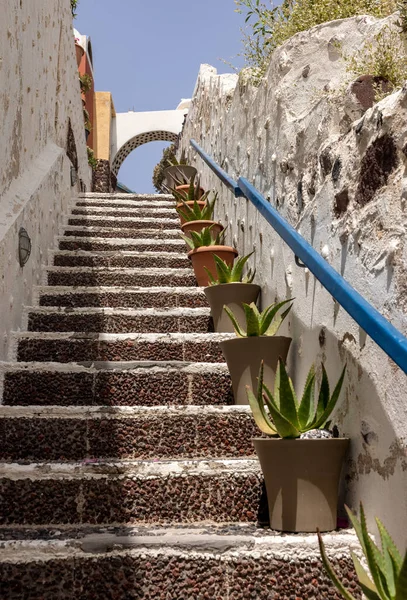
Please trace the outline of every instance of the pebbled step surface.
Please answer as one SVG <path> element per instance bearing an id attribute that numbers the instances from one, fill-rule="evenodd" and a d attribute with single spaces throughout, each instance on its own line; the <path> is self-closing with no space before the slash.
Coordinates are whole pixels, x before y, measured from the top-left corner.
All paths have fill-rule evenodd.
<path id="1" fill-rule="evenodd" d="M 109 236 L 99 230 L 94 230 L 94 234 L 88 231 L 80 231 L 76 229 L 71 232 L 67 232 L 66 236 L 59 237 L 59 249 L 74 251 L 78 250 L 89 251 L 104 251 L 125 250 L 140 252 L 148 251 L 153 252 L 171 252 L 178 253 L 186 251 L 186 247 L 185 242 L 176 235 L 169 236 L 164 233 L 157 230 L 142 233 L 141 237 L 137 240 L 137 234 L 125 236 L 117 237 L 117 234 L 113 236 Z M 148 232 L 148 239 L 145 237 Z"/>
<path id="2" fill-rule="evenodd" d="M 180 230 L 173 228 L 166 228 L 155 226 L 148 229 L 144 228 L 139 229 L 135 228 L 124 228 L 116 229 L 112 227 L 94 226 L 79 226 L 66 225 L 64 228 L 64 237 L 106 238 L 117 239 L 126 239 L 131 238 L 135 242 L 140 240 L 141 244 L 143 240 L 150 240 L 151 249 L 159 250 L 161 245 L 165 245 L 169 246 L 175 241 L 179 247 L 186 248 L 185 243 L 180 237 Z"/>
<path id="3" fill-rule="evenodd" d="M 156 252 L 134 252 L 114 251 L 96 252 L 92 253 L 84 251 L 61 251 L 51 255 L 51 262 L 54 266 L 71 267 L 100 267 L 123 268 L 145 268 L 149 267 L 160 268 L 191 268 L 191 263 L 186 254 L 178 254 L 167 252 L 158 253 Z"/>
<path id="4" fill-rule="evenodd" d="M 47 277 L 49 285 L 56 286 L 117 286 L 121 287 L 128 286 L 152 287 L 173 286 L 177 287 L 184 286 L 192 286 L 196 285 L 196 280 L 192 269 L 164 269 L 160 268 L 140 269 L 91 268 L 83 267 L 72 267 L 68 268 L 56 267 L 49 267 L 47 270 Z"/>
<path id="5" fill-rule="evenodd" d="M 255 455 L 252 439 L 257 433 L 255 424 L 248 409 L 232 407 L 213 408 L 197 406 L 181 408 L 167 407 L 131 409 L 93 409 L 87 408 L 39 409 L 0 407 L 0 427 L 4 427 L 5 434 L 0 453 L 1 460 L 12 461 L 73 461 L 89 459 L 174 459 L 251 457 Z"/>
<path id="6" fill-rule="evenodd" d="M 124 216 L 88 215 L 77 215 L 69 217 L 67 221 L 69 226 L 90 227 L 96 227 L 120 229 L 135 229 L 144 231 L 147 229 L 157 229 L 166 230 L 173 229 L 180 230 L 180 220 L 175 214 L 173 218 L 142 217 L 136 216 Z"/>
<path id="7" fill-rule="evenodd" d="M 194 363 L 190 365 L 182 363 L 166 365 L 162 363 L 111 363 L 101 362 L 90 366 L 32 363 L 9 365 L 5 364 L 3 401 L 5 405 L 38 406 L 52 405 L 57 406 L 151 406 L 174 405 L 233 405 L 230 376 L 225 365 L 213 363 L 207 364 Z"/>

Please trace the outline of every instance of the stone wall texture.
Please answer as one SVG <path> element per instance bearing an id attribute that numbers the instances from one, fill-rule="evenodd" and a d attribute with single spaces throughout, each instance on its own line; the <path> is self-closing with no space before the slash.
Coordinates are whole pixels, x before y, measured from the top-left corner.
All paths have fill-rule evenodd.
<path id="1" fill-rule="evenodd" d="M 31 303 L 33 287 L 41 281 L 41 265 L 45 260 L 47 249 L 53 246 L 54 238 L 72 196 L 79 192 L 79 183 L 71 188 L 70 163 L 66 151 L 72 156 L 72 135 L 68 135 L 71 124 L 78 159 L 79 177 L 90 190 L 90 171 L 87 161 L 82 109 L 76 62 L 69 0 L 44 0 L 40 2 L 9 0 L 2 3 L 0 25 L 0 265 L 2 275 L 0 286 L 0 358 L 5 359 L 8 351 L 10 331 L 20 328 L 22 305 Z M 18 232 L 22 226 L 26 229 L 32 241 L 32 254 L 22 270 L 18 261 Z"/>
<path id="2" fill-rule="evenodd" d="M 347 374 L 343 399 L 334 417 L 341 434 L 352 439 L 343 485 L 347 503 L 356 508 L 360 500 L 364 502 L 372 525 L 374 516 L 379 516 L 388 526 L 401 546 L 407 542 L 406 378 L 403 373 L 332 298 L 312 274 L 296 265 L 293 253 L 245 198 L 235 199 L 204 164 L 188 143 L 192 137 L 235 179 L 246 177 L 264 196 L 340 274 L 403 333 L 407 333 L 405 214 L 407 195 L 406 160 L 407 148 L 407 84 L 365 112 L 351 91 L 351 80 L 342 56 L 359 51 L 365 42 L 394 20 L 362 16 L 325 24 L 295 36 L 274 52 L 268 71 L 258 88 L 252 86 L 246 72 L 236 75 L 218 75 L 215 69 L 207 65 L 201 67 L 180 147 L 188 150 L 190 162 L 200 169 L 204 188 L 215 188 L 221 194 L 215 216 L 227 226 L 227 241 L 238 248 L 240 255 L 256 250 L 251 263 L 257 270 L 256 280 L 262 287 L 262 307 L 285 297 L 295 297 L 294 308 L 284 330 L 293 336 L 288 365 L 296 386 L 301 390 L 311 363 L 324 361 L 331 381 L 335 382 L 346 362 Z"/>

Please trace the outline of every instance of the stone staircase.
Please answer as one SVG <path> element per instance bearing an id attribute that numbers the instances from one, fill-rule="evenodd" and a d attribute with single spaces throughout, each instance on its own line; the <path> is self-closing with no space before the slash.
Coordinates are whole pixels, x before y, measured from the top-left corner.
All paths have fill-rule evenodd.
<path id="1" fill-rule="evenodd" d="M 1 599 L 94 599 L 197 600 L 339 598 L 321 571 L 316 535 L 284 536 L 258 526 L 266 520 L 262 475 L 250 440 L 257 432 L 248 408 L 233 405 L 229 377 L 218 343 L 229 334 L 214 334 L 204 294 L 197 286 L 178 230 L 179 222 L 170 196 L 85 195 L 76 201 L 44 273 L 44 284 L 35 291 L 34 306 L 26 308 L 24 330 L 15 334 L 10 362 L 2 364 L 1 449 L 2 458 L 1 499 Z M 326 535 L 326 545 L 352 588 L 356 587 L 346 548 L 355 538 L 347 531 Z"/>

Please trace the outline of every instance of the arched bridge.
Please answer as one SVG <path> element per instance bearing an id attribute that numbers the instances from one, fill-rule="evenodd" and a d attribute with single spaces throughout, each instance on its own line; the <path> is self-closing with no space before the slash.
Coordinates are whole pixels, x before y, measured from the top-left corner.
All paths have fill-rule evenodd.
<path id="1" fill-rule="evenodd" d="M 116 113 L 112 120 L 111 143 L 110 153 L 111 161 L 111 170 L 117 176 L 119 170 L 123 162 L 126 158 L 134 149 L 143 144 L 153 141 L 161 141 L 176 142 L 181 131 L 185 116 L 188 111 L 189 101 L 183 101 L 176 110 L 172 110 L 148 112 L 138 112 Z"/>

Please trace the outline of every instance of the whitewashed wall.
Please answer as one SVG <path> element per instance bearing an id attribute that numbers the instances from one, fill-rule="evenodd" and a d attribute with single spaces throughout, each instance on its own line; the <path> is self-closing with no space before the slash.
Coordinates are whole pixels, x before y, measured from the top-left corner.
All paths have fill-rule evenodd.
<path id="1" fill-rule="evenodd" d="M 20 327 L 23 304 L 31 304 L 33 286 L 41 281 L 41 266 L 46 261 L 48 248 L 52 247 L 62 218 L 73 195 L 78 193 L 78 188 L 70 188 L 70 162 L 66 155 L 68 119 L 72 122 L 79 162 L 79 176 L 90 190 L 90 174 L 87 162 L 82 106 L 79 87 L 69 0 L 0 0 L 0 267 L 0 359 L 6 359 L 10 332 Z M 22 270 L 18 261 L 18 234 L 20 227 L 24 227 L 32 239 L 32 255 Z"/>
<path id="2" fill-rule="evenodd" d="M 189 148 L 189 139 L 193 138 L 235 178 L 245 176 L 359 292 L 401 330 L 407 334 L 405 212 L 407 197 L 406 161 L 407 147 L 407 86 L 371 109 L 356 123 L 351 122 L 362 115 L 361 107 L 344 86 L 348 76 L 338 46 L 347 54 L 355 52 L 387 23 L 370 17 L 359 17 L 327 24 L 297 35 L 275 52 L 266 76 L 258 88 L 251 87 L 244 75 L 217 75 L 216 70 L 206 64 L 201 67 L 191 107 L 183 134 L 181 147 Z M 319 284 L 311 274 L 296 266 L 293 254 L 247 200 L 233 198 L 191 148 L 188 156 L 202 173 L 204 187 L 218 189 L 221 198 L 216 217 L 228 226 L 227 241 L 237 246 L 241 255 L 256 249 L 257 282 L 262 285 L 262 306 L 289 296 L 295 298 L 294 310 L 287 327 L 293 338 L 288 364 L 296 386 L 301 389 L 311 363 L 325 361 L 331 381 L 335 382 L 346 361 L 347 377 L 342 403 L 335 416 L 341 432 L 352 439 L 345 480 L 346 501 L 356 509 L 361 499 L 366 506 L 370 521 L 377 515 L 386 523 L 400 544 L 407 544 L 407 400 L 406 377 Z M 387 183 L 370 198 L 369 191 L 378 173 L 377 164 L 383 151 L 393 164 Z M 350 201 L 342 213 L 338 207 L 347 193 Z"/>

